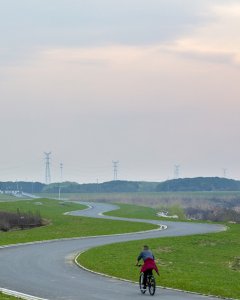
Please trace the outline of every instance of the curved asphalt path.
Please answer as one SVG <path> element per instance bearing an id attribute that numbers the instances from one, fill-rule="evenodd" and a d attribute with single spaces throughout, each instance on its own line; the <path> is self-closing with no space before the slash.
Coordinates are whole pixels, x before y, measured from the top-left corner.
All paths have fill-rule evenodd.
<path id="1" fill-rule="evenodd" d="M 78 267 L 73 261 L 74 257 L 80 252 L 92 247 L 116 242 L 168 236 L 175 236 L 204 233 L 213 232 L 224 230 L 223 226 L 218 225 L 183 223 L 170 222 L 164 221 L 168 228 L 165 230 L 131 234 L 69 239 L 31 244 L 26 244 L 7 247 L 0 247 L 0 287 L 36 297 L 26 297 L 30 299 L 67 300 L 133 300 L 142 297 L 136 284 L 122 281 L 97 275 L 86 271 Z M 155 295 L 155 299 L 173 300 L 203 300 L 205 299 L 212 300 L 217 298 L 206 297 L 199 295 L 164 289 L 158 289 Z M 104 218 L 99 214 L 105 211 L 116 209 L 117 207 L 113 205 L 103 204 L 89 204 L 93 207 L 83 211 L 73 212 L 69 214 L 73 215 Z M 160 225 L 160 221 L 145 220 L 144 222 L 148 222 Z"/>

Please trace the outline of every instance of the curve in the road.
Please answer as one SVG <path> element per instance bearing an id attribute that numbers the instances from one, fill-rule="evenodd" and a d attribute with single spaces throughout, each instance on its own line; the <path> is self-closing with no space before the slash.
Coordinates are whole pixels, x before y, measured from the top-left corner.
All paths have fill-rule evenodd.
<path id="1" fill-rule="evenodd" d="M 73 261 L 75 256 L 80 252 L 95 246 L 104 245 L 116 242 L 135 240 L 168 236 L 175 236 L 196 234 L 223 231 L 224 227 L 220 225 L 198 224 L 163 221 L 167 226 L 167 230 L 157 231 L 150 231 L 143 233 L 137 233 L 83 238 L 58 240 L 39 243 L 18 245 L 19 246 L 2 247 L 0 250 L 0 285 L 5 292 L 10 291 L 18 291 L 12 293 L 16 296 L 19 292 L 25 299 L 72 300 L 113 300 L 131 300 L 138 299 L 140 295 L 137 286 L 131 283 L 96 275 L 79 268 Z M 89 217 L 127 220 L 137 222 L 146 222 L 161 225 L 160 221 L 144 220 L 137 220 L 109 217 L 103 216 L 103 213 L 110 210 L 117 209 L 115 205 L 89 203 L 90 208 L 83 211 L 73 212 L 69 214 Z M 175 290 L 159 289 L 154 298 L 169 300 L 200 300 L 205 299 L 212 300 L 216 298 L 212 297 L 205 297 L 200 295 L 180 292 Z"/>

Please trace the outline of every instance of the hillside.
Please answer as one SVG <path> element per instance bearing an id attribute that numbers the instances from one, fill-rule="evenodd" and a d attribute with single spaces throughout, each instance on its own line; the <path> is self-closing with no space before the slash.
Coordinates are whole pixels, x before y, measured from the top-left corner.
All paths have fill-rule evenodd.
<path id="1" fill-rule="evenodd" d="M 240 181 L 235 181 L 237 180 L 215 177 L 199 177 L 195 178 L 188 178 L 169 180 L 161 183 L 156 187 L 156 191 L 159 192 L 175 192 L 198 191 L 240 191 Z"/>
<path id="2" fill-rule="evenodd" d="M 159 183 L 149 182 L 122 181 L 118 180 L 117 181 L 113 181 L 101 183 L 97 184 L 98 183 L 80 184 L 72 182 L 65 182 L 61 184 L 61 189 L 62 193 L 124 193 L 147 192 L 154 192 Z M 49 193 L 57 193 L 59 189 L 59 183 L 55 183 L 48 185 L 43 188 L 42 192 Z"/>
<path id="3" fill-rule="evenodd" d="M 128 193 L 151 192 L 172 192 L 217 191 L 240 191 L 240 181 L 230 179 L 215 177 L 198 177 L 196 178 L 186 178 L 169 180 L 160 183 L 154 182 L 126 181 L 119 180 L 106 182 L 97 184 L 97 183 L 80 184 L 75 182 L 52 183 L 48 185 L 37 182 L 26 182 L 22 181 L 16 182 L 0 182 L 0 191 L 4 192 L 15 191 L 20 191 L 30 193 L 58 193 L 60 184 L 62 193 Z"/>

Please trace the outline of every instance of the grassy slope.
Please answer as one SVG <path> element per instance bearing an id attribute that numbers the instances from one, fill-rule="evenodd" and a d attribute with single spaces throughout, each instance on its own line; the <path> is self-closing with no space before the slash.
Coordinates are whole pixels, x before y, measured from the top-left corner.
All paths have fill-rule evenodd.
<path id="1" fill-rule="evenodd" d="M 185 217 L 184 214 L 183 210 L 177 205 L 169 206 L 167 210 L 168 210 L 170 216 L 175 214 L 179 216 L 179 218 L 177 219 L 162 217 L 160 217 L 156 214 L 162 210 L 163 209 L 143 206 L 140 206 L 131 204 L 127 204 L 117 203 L 119 207 L 119 209 L 105 213 L 106 214 L 104 215 L 121 217 L 134 218 L 156 220 L 180 221 L 188 222 Z"/>
<path id="2" fill-rule="evenodd" d="M 21 198 L 18 198 L 8 194 L 1 194 L 0 192 L 0 201 L 17 201 L 18 199 L 21 200 Z"/>
<path id="3" fill-rule="evenodd" d="M 6 295 L 0 292 L 0 299 L 3 300 L 16 300 L 21 298 L 17 298 L 10 296 Z"/>
<path id="4" fill-rule="evenodd" d="M 18 208 L 23 211 L 40 211 L 42 217 L 51 220 L 51 224 L 47 226 L 36 228 L 29 230 L 22 230 L 3 233 L 5 232 L 0 232 L 0 245 L 11 244 L 15 243 L 36 241 L 53 239 L 86 236 L 119 233 L 136 231 L 156 228 L 156 226 L 148 224 L 137 224 L 129 222 L 115 221 L 82 217 L 66 216 L 62 214 L 65 212 L 75 210 L 83 209 L 84 206 L 77 204 L 56 201 L 44 199 L 39 200 L 24 201 L 5 203 L 0 203 L 0 210 L 16 211 Z M 43 205 L 36 205 L 39 201 Z"/>
<path id="5" fill-rule="evenodd" d="M 159 220 L 160 219 L 157 215 L 158 210 L 154 208 L 147 207 L 134 205 L 129 204 L 125 204 L 117 203 L 117 204 L 119 207 L 119 209 L 105 213 L 105 215 L 111 216 L 122 217 L 130 218 L 149 219 L 155 219 Z"/>
<path id="6" fill-rule="evenodd" d="M 157 259 L 160 271 L 160 277 L 156 279 L 159 285 L 216 295 L 227 297 L 231 297 L 240 299 L 239 283 L 240 279 L 240 259 L 239 255 L 240 243 L 240 225 L 231 224 L 228 231 L 215 234 L 210 234 L 182 237 L 156 239 L 144 241 L 137 241 L 106 246 L 92 249 L 83 254 L 79 258 L 79 262 L 83 264 L 88 268 L 108 274 L 137 281 L 139 269 L 134 268 L 135 260 L 143 244 L 148 243 L 154 252 Z M 127 210 L 125 205 L 121 206 L 121 210 L 107 213 L 113 215 L 142 218 L 152 218 L 152 213 L 155 217 L 155 211 L 151 209 L 147 209 L 140 207 L 129 206 Z"/>

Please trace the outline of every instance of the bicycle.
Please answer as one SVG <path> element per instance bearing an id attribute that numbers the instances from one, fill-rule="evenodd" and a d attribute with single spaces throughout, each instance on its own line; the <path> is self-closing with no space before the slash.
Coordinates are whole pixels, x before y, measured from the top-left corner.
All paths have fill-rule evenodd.
<path id="1" fill-rule="evenodd" d="M 155 293 L 156 287 L 156 283 L 155 278 L 153 274 L 147 274 L 146 288 L 148 288 L 149 293 L 152 297 Z M 142 294 L 146 294 L 145 293 L 147 289 L 144 289 L 143 285 L 144 273 L 145 272 L 141 272 L 139 278 L 139 284 L 140 290 Z M 139 267 L 141 266 L 140 264 Z"/>

